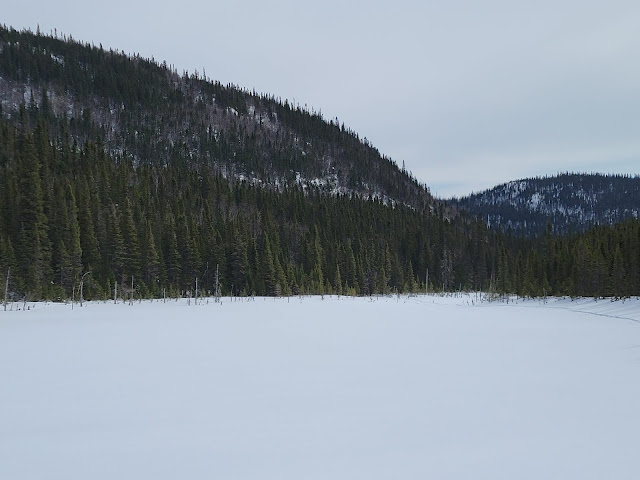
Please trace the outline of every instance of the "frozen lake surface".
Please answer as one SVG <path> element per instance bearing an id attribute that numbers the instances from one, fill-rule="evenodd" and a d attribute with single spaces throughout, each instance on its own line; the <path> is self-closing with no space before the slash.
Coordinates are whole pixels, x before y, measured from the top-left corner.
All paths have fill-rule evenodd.
<path id="1" fill-rule="evenodd" d="M 478 303 L 476 297 L 420 297 L 267 299 L 188 305 L 183 301 L 119 304 L 91 302 L 82 308 L 59 304 L 32 304 L 30 311 L 0 311 L 0 479 L 296 479 L 570 479 L 640 479 L 640 301 L 578 300 L 558 299 L 512 303 Z"/>

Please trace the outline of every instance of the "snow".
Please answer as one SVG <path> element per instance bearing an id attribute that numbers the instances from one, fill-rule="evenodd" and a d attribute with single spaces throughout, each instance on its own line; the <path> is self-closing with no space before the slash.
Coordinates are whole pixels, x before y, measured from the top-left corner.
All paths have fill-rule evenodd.
<path id="1" fill-rule="evenodd" d="M 0 479 L 143 479 L 208 478 L 259 479 L 570 479 L 638 479 L 640 434 L 640 301 L 578 300 L 479 302 L 476 295 L 456 297 L 319 298 L 261 299 L 187 305 L 187 300 L 143 302 L 135 305 L 92 302 L 82 307 L 59 304 L 29 304 L 29 311 L 0 311 Z"/>
<path id="2" fill-rule="evenodd" d="M 537 210 L 543 200 L 543 196 L 538 192 L 535 192 L 531 197 L 529 201 L 529 205 L 531 210 Z"/>
<path id="3" fill-rule="evenodd" d="M 50 56 L 55 62 L 61 65 L 64 65 L 64 58 L 61 56 L 55 55 L 52 53 L 51 52 Z"/>

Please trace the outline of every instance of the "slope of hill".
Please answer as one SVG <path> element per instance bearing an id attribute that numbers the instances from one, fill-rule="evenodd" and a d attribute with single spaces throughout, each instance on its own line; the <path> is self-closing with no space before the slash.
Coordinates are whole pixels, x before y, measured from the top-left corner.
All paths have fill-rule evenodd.
<path id="1" fill-rule="evenodd" d="M 276 188 L 294 185 L 317 188 L 328 193 L 354 193 L 360 196 L 379 198 L 385 203 L 400 202 L 420 209 L 430 204 L 431 198 L 425 186 L 420 184 L 390 159 L 335 120 L 325 121 L 320 113 L 308 111 L 297 105 L 230 85 L 224 86 L 197 73 L 180 75 L 167 64 L 76 42 L 0 27 L 0 106 L 5 117 L 15 118 L 22 101 L 32 109 L 39 108 L 47 116 L 68 117 L 70 134 L 82 144 L 84 139 L 99 137 L 110 154 L 130 159 L 137 163 L 167 164 L 182 158 L 191 164 L 206 165 L 226 177 L 241 179 Z"/>
<path id="2" fill-rule="evenodd" d="M 567 173 L 555 176 L 518 180 L 503 184 L 489 190 L 451 201 L 459 208 L 480 217 L 493 227 L 511 228 L 514 232 L 528 235 L 543 233 L 549 221 L 555 234 L 564 234 L 570 231 L 580 232 L 593 225 L 611 225 L 629 218 L 638 218 L 640 214 L 640 177 L 613 175 Z"/>

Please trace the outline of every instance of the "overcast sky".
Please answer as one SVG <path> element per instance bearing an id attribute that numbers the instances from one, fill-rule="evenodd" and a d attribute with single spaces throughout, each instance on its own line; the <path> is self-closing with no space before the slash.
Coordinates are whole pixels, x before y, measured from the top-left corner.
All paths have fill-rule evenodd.
<path id="1" fill-rule="evenodd" d="M 640 174 L 640 1 L 541 0 L 355 1 L 322 0 L 148 1 L 37 0 L 28 2 L 4 2 L 0 21 L 8 26 L 62 32 L 80 40 L 171 63 L 180 71 L 206 71 L 207 77 L 280 97 L 321 111 L 326 119 L 337 118 L 374 144 L 382 152 L 402 164 L 439 196 L 462 195 L 514 179 L 570 171 Z"/>

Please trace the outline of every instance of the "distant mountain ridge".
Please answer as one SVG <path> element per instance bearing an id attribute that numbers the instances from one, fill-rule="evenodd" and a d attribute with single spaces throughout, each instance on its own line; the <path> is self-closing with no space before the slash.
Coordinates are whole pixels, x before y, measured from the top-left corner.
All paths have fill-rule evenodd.
<path id="1" fill-rule="evenodd" d="M 529 235 L 539 234 L 545 231 L 549 221 L 555 234 L 565 234 L 570 231 L 581 232 L 594 225 L 611 225 L 629 218 L 640 218 L 640 176 L 569 173 L 565 173 L 554 176 L 516 180 L 495 187 L 491 189 L 450 201 L 456 207 L 481 218 L 492 227 L 507 229 L 511 228 L 514 232 Z"/>

